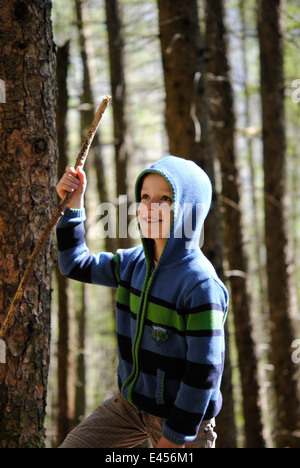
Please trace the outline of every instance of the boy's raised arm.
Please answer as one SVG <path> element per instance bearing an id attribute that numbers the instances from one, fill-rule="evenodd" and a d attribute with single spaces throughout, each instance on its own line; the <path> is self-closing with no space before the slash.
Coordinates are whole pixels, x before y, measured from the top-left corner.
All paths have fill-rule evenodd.
<path id="1" fill-rule="evenodd" d="M 65 173 L 59 182 L 56 187 L 58 195 L 63 199 L 67 193 L 73 193 L 63 217 L 60 220 L 57 225 L 58 257 L 60 271 L 63 275 L 75 280 L 87 283 L 91 283 L 116 288 L 118 283 L 115 271 L 116 267 L 113 253 L 103 253 L 96 255 L 90 253 L 85 241 L 85 235 L 84 222 L 86 219 L 84 207 L 84 195 L 87 183 L 85 173 L 80 166 L 75 169 L 68 166 Z"/>

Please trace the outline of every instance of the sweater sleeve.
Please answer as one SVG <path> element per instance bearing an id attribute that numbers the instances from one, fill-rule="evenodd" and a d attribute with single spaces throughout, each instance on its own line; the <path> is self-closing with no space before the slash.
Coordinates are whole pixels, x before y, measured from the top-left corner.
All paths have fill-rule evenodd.
<path id="1" fill-rule="evenodd" d="M 86 218 L 85 214 L 85 210 L 72 210 L 66 209 L 64 216 L 60 220 L 57 226 L 58 261 L 60 270 L 62 274 L 70 278 L 78 281 L 106 286 L 116 288 L 118 285 L 116 270 L 117 263 L 116 258 L 112 253 L 102 253 L 95 255 L 90 253 L 85 241 L 85 235 L 84 222 Z"/>
<path id="2" fill-rule="evenodd" d="M 222 376 L 224 365 L 225 346 L 224 339 L 224 328 L 228 307 L 228 293 L 220 284 L 213 280 L 209 280 L 195 288 L 187 302 L 186 311 L 186 331 L 187 351 L 185 368 L 176 400 L 168 419 L 164 424 L 163 436 L 170 441 L 178 445 L 183 445 L 194 440 L 197 436 L 199 427 L 203 420 L 213 419 L 219 412 L 222 405 L 222 398 L 220 390 Z"/>

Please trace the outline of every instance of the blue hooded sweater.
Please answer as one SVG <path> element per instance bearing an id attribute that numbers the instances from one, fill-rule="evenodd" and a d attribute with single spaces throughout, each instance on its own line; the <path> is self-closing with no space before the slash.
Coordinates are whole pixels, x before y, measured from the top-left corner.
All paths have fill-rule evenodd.
<path id="1" fill-rule="evenodd" d="M 164 418 L 163 436 L 174 444 L 182 445 L 196 438 L 201 421 L 216 417 L 222 406 L 220 387 L 224 364 L 224 325 L 228 310 L 228 292 L 199 247 L 205 219 L 210 209 L 212 192 L 210 181 L 206 174 L 193 162 L 170 156 L 157 162 L 141 173 L 136 182 L 136 202 L 141 202 L 141 189 L 144 177 L 152 173 L 162 175 L 170 185 L 173 196 L 173 205 L 171 229 L 158 265 L 154 267 L 154 240 L 142 238 L 142 244 L 132 249 L 118 251 L 116 255 L 110 253 L 90 254 L 84 239 L 84 210 L 66 210 L 57 227 L 57 231 L 60 269 L 63 274 L 75 280 L 117 288 L 116 319 L 119 363 L 118 370 L 119 388 L 124 398 L 140 412 L 145 412 Z"/>

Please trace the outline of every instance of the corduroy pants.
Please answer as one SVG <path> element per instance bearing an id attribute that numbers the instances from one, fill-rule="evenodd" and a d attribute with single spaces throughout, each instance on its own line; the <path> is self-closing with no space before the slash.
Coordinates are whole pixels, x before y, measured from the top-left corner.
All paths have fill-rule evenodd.
<path id="1" fill-rule="evenodd" d="M 67 437 L 59 448 L 135 448 L 149 439 L 154 449 L 162 436 L 162 428 L 164 419 L 146 413 L 138 414 L 134 408 L 123 398 L 121 394 L 116 394 L 114 397 L 106 401 L 100 406 L 85 420 L 74 429 Z M 197 439 L 194 441 L 186 444 L 186 448 L 215 448 L 215 443 L 217 436 L 214 431 L 215 422 L 214 419 L 210 421 L 203 421 L 200 427 Z"/>

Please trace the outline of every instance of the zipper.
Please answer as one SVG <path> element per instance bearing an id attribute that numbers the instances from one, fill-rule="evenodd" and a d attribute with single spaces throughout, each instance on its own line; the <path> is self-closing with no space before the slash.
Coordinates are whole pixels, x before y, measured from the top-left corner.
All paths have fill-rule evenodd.
<path id="1" fill-rule="evenodd" d="M 144 322 L 147 308 L 148 296 L 152 282 L 157 271 L 159 263 L 159 261 L 155 269 L 152 261 L 147 253 L 146 244 L 142 236 L 142 242 L 145 256 L 147 268 L 145 281 L 143 287 L 142 293 L 137 315 L 137 324 L 134 342 L 132 347 L 133 365 L 133 369 L 130 375 L 123 384 L 121 388 L 121 394 L 138 412 L 139 410 L 132 401 L 132 392 L 138 378 L 139 372 L 139 367 L 138 358 L 139 348 L 142 337 L 144 326 Z M 138 200 L 139 196 L 138 190 L 139 182 L 143 176 L 147 173 L 159 174 L 166 178 L 171 188 L 174 202 L 175 198 L 174 190 L 168 179 L 158 171 L 154 170 L 148 170 L 141 173 L 136 183 L 136 200 Z M 172 230 L 174 223 L 174 210 L 172 213 Z M 169 242 L 166 242 L 161 257 L 162 257 Z M 128 387 L 127 397 L 125 396 L 125 392 Z"/>
<path id="2" fill-rule="evenodd" d="M 133 369 L 130 375 L 123 384 L 121 389 L 121 393 L 128 401 L 138 412 L 138 408 L 134 404 L 132 400 L 132 392 L 138 378 L 139 372 L 139 366 L 138 357 L 140 344 L 142 337 L 144 326 L 144 322 L 146 314 L 148 298 L 149 291 L 154 277 L 155 271 L 152 267 L 147 268 L 147 273 L 143 288 L 138 311 L 136 332 L 132 349 L 133 363 Z M 125 391 L 128 387 L 127 397 L 125 397 Z"/>

